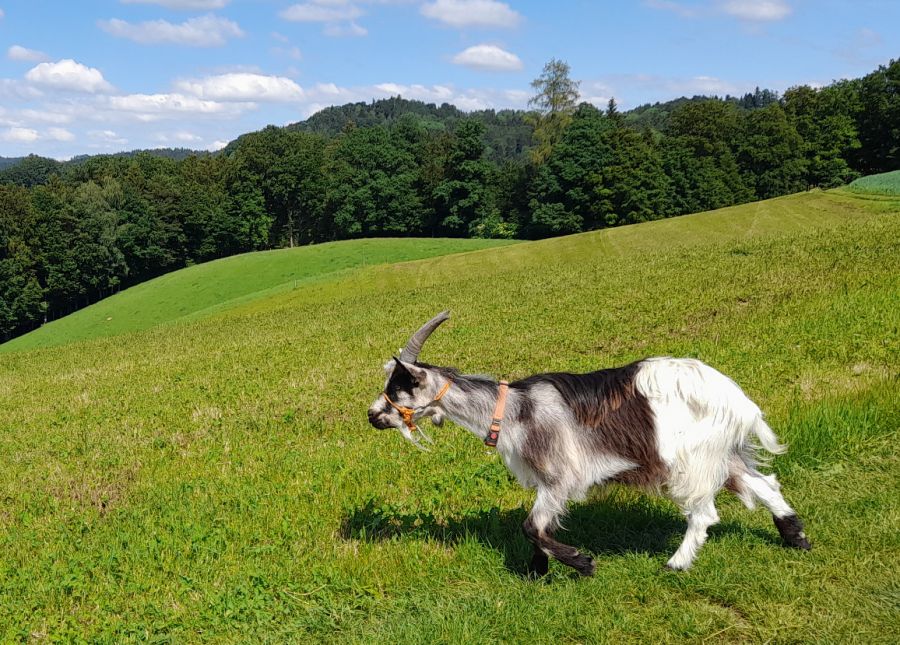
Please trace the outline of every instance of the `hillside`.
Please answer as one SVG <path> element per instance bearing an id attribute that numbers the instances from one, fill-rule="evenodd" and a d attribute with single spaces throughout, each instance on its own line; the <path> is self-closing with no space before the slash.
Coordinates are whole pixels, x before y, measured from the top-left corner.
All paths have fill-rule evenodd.
<path id="1" fill-rule="evenodd" d="M 900 170 L 896 170 L 891 172 L 870 175 L 856 179 L 846 189 L 852 192 L 862 194 L 896 196 L 900 196 Z"/>
<path id="2" fill-rule="evenodd" d="M 0 171 L 6 168 L 17 164 L 21 162 L 25 157 L 6 157 L 0 156 Z"/>
<path id="3" fill-rule="evenodd" d="M 400 262 L 438 255 L 476 250 L 498 246 L 509 242 L 470 239 L 412 238 L 358 240 L 243 254 L 189 267 L 137 285 L 1 345 L 0 353 L 49 346 L 143 330 L 162 324 L 199 317 L 281 290 L 295 289 L 306 283 L 334 273 L 386 262 Z"/>
<path id="4" fill-rule="evenodd" d="M 900 201 L 817 191 L 690 216 L 482 251 L 338 272 L 176 325 L 49 348 L 7 353 L 0 361 L 0 632 L 5 640 L 231 642 L 701 642 L 891 642 L 896 625 L 897 536 L 900 532 L 896 375 L 900 320 L 895 260 L 900 250 Z M 721 518 L 691 572 L 676 575 L 661 569 L 683 534 L 684 520 L 671 503 L 620 488 L 573 506 L 564 539 L 598 558 L 596 577 L 579 580 L 555 561 L 545 582 L 534 583 L 522 577 L 530 549 L 519 529 L 534 495 L 517 487 L 496 455 L 454 424 L 432 429 L 434 451 L 420 454 L 393 432 L 375 431 L 365 422 L 365 410 L 383 386 L 382 364 L 421 322 L 446 307 L 454 316 L 425 346 L 423 360 L 511 379 L 542 370 L 588 370 L 658 354 L 699 357 L 731 376 L 758 402 L 791 451 L 773 462 L 788 498 L 806 520 L 812 553 L 782 549 L 768 514 L 748 511 L 727 493 L 718 501 Z"/>

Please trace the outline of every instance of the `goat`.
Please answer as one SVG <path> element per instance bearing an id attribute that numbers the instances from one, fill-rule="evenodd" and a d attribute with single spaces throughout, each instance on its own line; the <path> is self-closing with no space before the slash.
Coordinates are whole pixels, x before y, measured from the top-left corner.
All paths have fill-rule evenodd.
<path id="1" fill-rule="evenodd" d="M 758 472 L 755 440 L 771 454 L 785 451 L 758 408 L 730 378 L 697 360 L 662 357 L 645 359 L 620 367 L 583 374 L 549 373 L 535 375 L 507 384 L 484 376 L 462 375 L 458 370 L 417 362 L 424 341 L 450 315 L 445 310 L 415 332 L 399 356 L 385 364 L 387 376 L 383 392 L 368 409 L 369 422 L 378 429 L 396 428 L 419 448 L 418 430 L 415 419 L 429 417 L 439 426 L 446 416 L 495 447 L 521 485 L 536 489 L 536 500 L 523 525 L 524 536 L 535 546 L 528 572 L 535 576 L 547 573 L 549 555 L 586 576 L 594 574 L 594 559 L 553 538 L 569 500 L 583 499 L 590 487 L 612 481 L 660 491 L 675 502 L 687 518 L 686 536 L 666 566 L 675 571 L 689 568 L 707 536 L 707 529 L 719 520 L 714 503 L 717 492 L 724 487 L 732 492 L 750 509 L 757 500 L 767 507 L 785 544 L 806 550 L 811 548 L 797 514 L 785 500 L 775 477 Z"/>

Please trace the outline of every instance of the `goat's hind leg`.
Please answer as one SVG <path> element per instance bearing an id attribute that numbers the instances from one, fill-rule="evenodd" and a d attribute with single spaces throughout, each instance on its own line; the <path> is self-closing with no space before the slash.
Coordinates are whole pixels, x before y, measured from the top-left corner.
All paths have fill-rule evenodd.
<path id="1" fill-rule="evenodd" d="M 558 525 L 558 520 L 565 510 L 566 496 L 557 494 L 549 490 L 539 488 L 536 501 L 523 525 L 523 531 L 526 537 L 534 546 L 534 554 L 529 567 L 529 574 L 541 576 L 548 572 L 548 556 L 552 556 L 564 564 L 573 568 L 584 576 L 592 576 L 596 567 L 592 557 L 583 554 L 573 547 L 556 541 L 552 536 Z"/>
<path id="2" fill-rule="evenodd" d="M 738 495 L 741 497 L 748 492 L 770 510 L 775 524 L 785 544 L 791 547 L 810 551 L 811 546 L 803 530 L 803 524 L 792 507 L 786 501 L 780 491 L 780 485 L 774 475 L 765 475 L 750 467 L 746 467 L 732 477 L 737 480 Z"/>
<path id="3" fill-rule="evenodd" d="M 690 567 L 698 551 L 706 541 L 708 528 L 718 522 L 719 518 L 712 499 L 708 499 L 684 509 L 687 518 L 688 526 L 684 539 L 674 555 L 667 561 L 666 568 L 673 570 L 685 570 Z"/>

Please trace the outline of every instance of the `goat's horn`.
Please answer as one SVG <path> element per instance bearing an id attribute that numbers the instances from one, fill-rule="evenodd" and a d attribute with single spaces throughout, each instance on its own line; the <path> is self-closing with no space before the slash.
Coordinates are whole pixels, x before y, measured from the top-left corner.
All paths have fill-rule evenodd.
<path id="1" fill-rule="evenodd" d="M 450 317 L 449 311 L 443 311 L 426 323 L 411 337 L 402 351 L 399 358 L 402 362 L 413 363 L 416 361 L 424 343 L 436 328 Z"/>

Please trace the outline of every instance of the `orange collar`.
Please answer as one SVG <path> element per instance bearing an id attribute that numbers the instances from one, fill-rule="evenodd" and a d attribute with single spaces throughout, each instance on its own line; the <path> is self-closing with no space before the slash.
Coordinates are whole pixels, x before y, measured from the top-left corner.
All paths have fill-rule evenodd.
<path id="1" fill-rule="evenodd" d="M 508 381 L 500 381 L 499 386 L 498 396 L 488 434 L 483 442 L 490 447 L 496 447 L 503 418 L 508 390 Z"/>
<path id="2" fill-rule="evenodd" d="M 386 392 L 383 392 L 384 399 L 395 409 L 399 412 L 405 424 L 412 433 L 418 429 L 414 421 L 414 416 L 418 410 L 422 408 L 410 408 L 397 404 L 391 400 Z M 452 380 L 448 380 L 433 400 L 428 405 L 439 401 L 446 393 L 452 384 Z M 424 408 L 428 406 L 421 406 Z"/>

